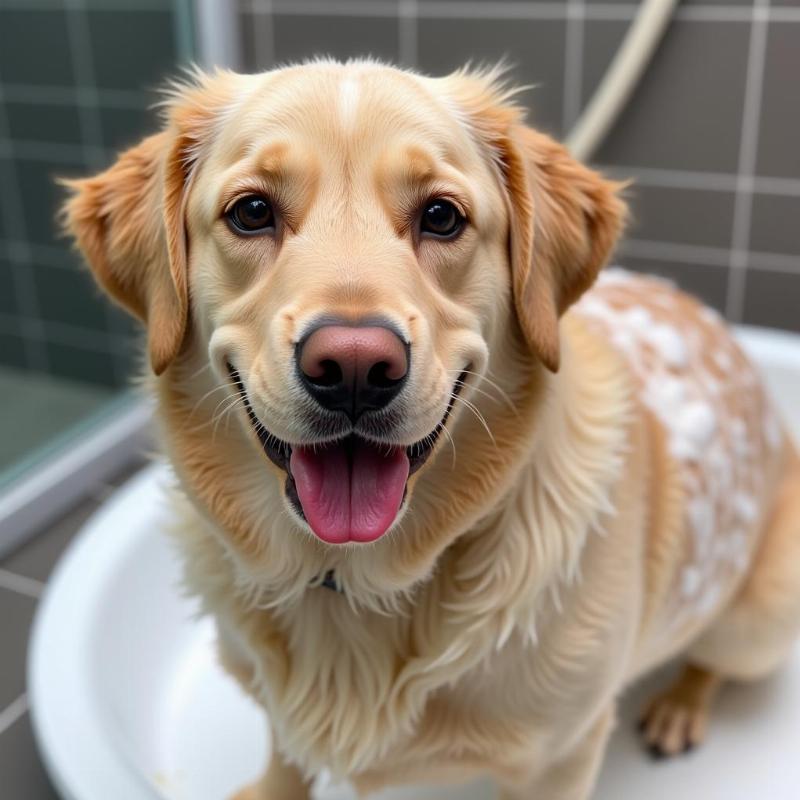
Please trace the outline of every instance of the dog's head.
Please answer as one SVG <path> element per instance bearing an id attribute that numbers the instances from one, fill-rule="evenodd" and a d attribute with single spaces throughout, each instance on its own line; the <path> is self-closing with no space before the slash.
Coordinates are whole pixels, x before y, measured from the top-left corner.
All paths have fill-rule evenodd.
<path id="1" fill-rule="evenodd" d="M 73 183 L 65 219 L 102 287 L 146 324 L 151 369 L 192 398 L 196 423 L 212 416 L 227 387 L 242 424 L 208 450 L 238 447 L 252 475 L 263 476 L 265 505 L 280 491 L 292 522 L 328 543 L 376 541 L 395 525 L 446 436 L 453 435 L 464 406 L 480 406 L 494 381 L 507 387 L 521 378 L 507 374 L 517 350 L 516 373 L 559 369 L 559 317 L 590 285 L 615 244 L 625 211 L 616 186 L 575 161 L 563 147 L 526 126 L 510 95 L 492 75 L 462 72 L 435 80 L 372 63 L 320 62 L 252 76 L 217 73 L 170 93 L 165 130 L 123 154 L 106 173 Z"/>

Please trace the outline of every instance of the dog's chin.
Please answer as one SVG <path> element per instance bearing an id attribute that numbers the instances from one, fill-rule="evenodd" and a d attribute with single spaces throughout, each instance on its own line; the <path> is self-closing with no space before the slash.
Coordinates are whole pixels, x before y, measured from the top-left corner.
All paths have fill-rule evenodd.
<path id="1" fill-rule="evenodd" d="M 456 381 L 447 407 L 439 423 L 426 437 L 408 446 L 398 445 L 367 438 L 351 432 L 332 441 L 314 442 L 293 445 L 272 435 L 263 424 L 254 411 L 239 373 L 229 364 L 230 376 L 240 395 L 252 427 L 266 456 L 285 473 L 284 491 L 288 504 L 297 517 L 322 541 L 329 544 L 367 543 L 376 541 L 389 531 L 398 517 L 407 498 L 409 477 L 421 469 L 434 451 L 447 422 L 455 400 L 467 377 L 466 371 Z"/>

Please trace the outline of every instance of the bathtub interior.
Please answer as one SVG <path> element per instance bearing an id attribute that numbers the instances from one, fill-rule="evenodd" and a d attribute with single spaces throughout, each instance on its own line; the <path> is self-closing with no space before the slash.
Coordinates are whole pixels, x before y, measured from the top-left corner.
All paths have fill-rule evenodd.
<path id="1" fill-rule="evenodd" d="M 226 797 L 257 774 L 266 759 L 269 745 L 264 714 L 219 670 L 214 653 L 214 631 L 210 620 L 197 617 L 197 602 L 180 595 L 178 562 L 165 531 L 171 520 L 164 490 L 171 478 L 165 466 L 154 466 L 137 476 L 93 518 L 60 565 L 49 588 L 36 624 L 30 662 L 30 688 L 34 726 L 47 766 L 63 796 L 69 800 L 104 800 L 109 797 L 135 800 L 200 800 Z M 676 794 L 732 799 L 759 796 L 789 800 L 800 781 L 800 768 L 795 753 L 800 697 L 800 649 L 789 666 L 773 678 L 757 685 L 733 688 L 723 694 L 707 745 L 691 757 L 667 763 L 653 763 L 643 755 L 633 730 L 633 718 L 647 690 L 665 679 L 657 674 L 627 694 L 595 797 L 605 800 L 644 797 L 673 800 Z M 762 367 L 779 407 L 800 442 L 800 337 L 750 330 L 741 332 L 743 343 Z M 487 800 L 495 795 L 486 781 L 459 787 L 417 787 L 382 791 L 375 800 Z M 317 788 L 317 798 L 344 800 L 356 797 L 347 786 L 331 786 L 323 780 Z"/>

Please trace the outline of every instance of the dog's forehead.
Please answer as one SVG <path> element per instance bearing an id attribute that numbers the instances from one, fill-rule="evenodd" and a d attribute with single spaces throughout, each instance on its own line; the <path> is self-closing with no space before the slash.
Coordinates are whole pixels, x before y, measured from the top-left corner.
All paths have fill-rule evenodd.
<path id="1" fill-rule="evenodd" d="M 363 155 L 369 148 L 382 148 L 401 140 L 418 142 L 433 155 L 463 165 L 480 157 L 470 132 L 450 100 L 436 83 L 391 67 L 366 62 L 348 64 L 320 63 L 289 68 L 251 77 L 250 84 L 234 102 L 220 129 L 220 153 L 249 153 L 276 138 L 309 144 L 324 155 L 338 155 L 355 151 Z"/>

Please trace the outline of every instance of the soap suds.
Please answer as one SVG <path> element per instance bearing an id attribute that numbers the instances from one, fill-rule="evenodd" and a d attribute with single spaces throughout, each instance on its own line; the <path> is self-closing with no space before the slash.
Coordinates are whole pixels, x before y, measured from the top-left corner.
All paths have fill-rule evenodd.
<path id="1" fill-rule="evenodd" d="M 641 401 L 660 423 L 666 435 L 668 451 L 678 466 L 685 498 L 685 561 L 677 576 L 674 624 L 679 625 L 713 610 L 746 569 L 754 550 L 760 498 L 764 489 L 760 468 L 766 448 L 779 447 L 781 432 L 770 405 L 760 387 L 759 376 L 733 340 L 720 314 L 686 299 L 668 281 L 648 279 L 617 269 L 603 271 L 595 287 L 575 307 L 575 311 L 592 325 L 627 359 L 639 384 Z"/>

